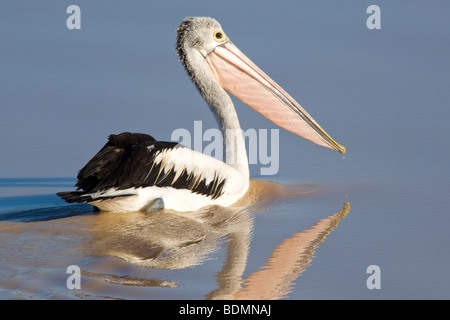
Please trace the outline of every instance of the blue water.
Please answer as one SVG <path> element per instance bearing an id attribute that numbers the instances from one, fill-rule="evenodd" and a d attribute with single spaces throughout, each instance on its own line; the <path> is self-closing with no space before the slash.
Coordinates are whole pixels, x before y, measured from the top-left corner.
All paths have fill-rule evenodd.
<path id="1" fill-rule="evenodd" d="M 448 148 L 450 111 L 450 24 L 447 16 L 450 6 L 447 1 L 423 2 L 399 1 L 282 1 L 245 1 L 172 3 L 131 1 L 126 7 L 121 1 L 77 1 L 82 11 L 81 30 L 67 30 L 65 10 L 72 2 L 25 1 L 2 3 L 0 13 L 0 100 L 0 299 L 83 299 L 100 298 L 169 299 L 252 298 L 294 299 L 450 299 L 450 237 Z M 89 205 L 66 205 L 55 192 L 73 190 L 77 171 L 101 148 L 108 134 L 129 131 L 149 133 L 159 139 L 168 140 L 175 129 L 184 128 L 192 132 L 195 121 L 202 120 L 204 130 L 216 127 L 215 121 L 178 62 L 174 48 L 176 27 L 185 16 L 204 15 L 216 17 L 235 45 L 291 94 L 348 152 L 344 155 L 314 145 L 280 129 L 278 173 L 270 176 L 260 176 L 261 162 L 250 166 L 252 178 L 278 183 L 265 185 L 270 192 L 249 208 L 233 211 L 199 212 L 189 217 L 175 214 L 153 215 L 133 214 L 122 216 L 94 213 Z M 277 127 L 234 99 L 242 128 L 272 129 Z M 381 9 L 381 30 L 368 30 L 366 7 L 376 3 Z M 81 290 L 67 289 L 67 266 L 74 264 L 82 269 Z M 379 265 L 381 289 L 367 288 L 368 266 Z"/>

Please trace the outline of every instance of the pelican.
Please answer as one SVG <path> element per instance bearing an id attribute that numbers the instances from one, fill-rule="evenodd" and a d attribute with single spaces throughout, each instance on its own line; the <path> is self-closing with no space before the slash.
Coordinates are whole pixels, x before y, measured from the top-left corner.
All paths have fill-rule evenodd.
<path id="1" fill-rule="evenodd" d="M 126 132 L 110 135 L 107 144 L 78 172 L 77 190 L 56 193 L 67 202 L 88 203 L 103 211 L 115 212 L 152 211 L 164 208 L 183 212 L 197 210 L 208 205 L 231 206 L 244 196 L 249 188 L 249 170 L 244 138 L 234 106 L 228 92 L 280 127 L 319 145 L 345 153 L 345 148 L 333 140 L 305 110 L 287 93 L 248 58 L 232 43 L 216 20 L 208 17 L 190 17 L 183 20 L 177 30 L 176 50 L 180 61 L 194 84 L 214 115 L 223 134 L 224 152 L 227 156 L 224 162 L 192 150 L 174 142 L 161 142 L 146 134 Z"/>

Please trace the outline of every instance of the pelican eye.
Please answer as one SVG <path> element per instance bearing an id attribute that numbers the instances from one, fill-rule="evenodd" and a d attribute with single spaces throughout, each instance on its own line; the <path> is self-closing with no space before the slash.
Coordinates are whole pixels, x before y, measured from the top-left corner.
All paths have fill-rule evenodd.
<path id="1" fill-rule="evenodd" d="M 213 33 L 214 40 L 215 40 L 219 42 L 223 42 L 226 38 L 225 34 L 221 31 L 217 31 Z"/>

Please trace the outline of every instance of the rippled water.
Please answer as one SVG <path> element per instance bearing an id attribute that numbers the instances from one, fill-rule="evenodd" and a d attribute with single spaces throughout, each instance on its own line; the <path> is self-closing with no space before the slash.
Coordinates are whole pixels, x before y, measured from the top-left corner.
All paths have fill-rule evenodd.
<path id="1" fill-rule="evenodd" d="M 317 247 L 350 211 L 350 206 L 345 204 L 335 213 L 318 220 L 315 224 L 288 236 L 266 252 L 267 256 L 266 262 L 254 270 L 248 270 L 248 261 L 261 244 L 265 248 L 269 243 L 254 243 L 255 224 L 260 225 L 259 215 L 272 214 L 266 211 L 278 201 L 288 203 L 295 199 L 307 198 L 321 191 L 319 187 L 310 185 L 289 186 L 253 179 L 251 190 L 241 204 L 230 208 L 211 207 L 198 212 L 181 213 L 162 211 L 146 214 L 137 212 L 128 214 L 94 213 L 89 205 L 67 205 L 53 195 L 26 196 L 2 198 L 0 230 L 2 262 L 0 286 L 3 298 L 44 298 L 55 299 L 78 298 L 95 298 L 118 299 L 126 298 L 233 299 L 277 299 L 289 297 L 295 285 L 295 281 L 310 264 Z M 66 283 L 71 274 L 66 269 L 75 264 L 81 268 L 82 280 L 80 289 L 69 290 Z M 50 179 L 26 179 L 15 183 L 47 187 Z M 1 187 L 15 184 L 12 179 Z"/>
<path id="2" fill-rule="evenodd" d="M 450 299 L 449 171 L 448 124 L 450 117 L 450 50 L 449 4 L 445 2 L 376 1 L 381 9 L 381 30 L 367 30 L 367 3 L 315 1 L 243 2 L 136 3 L 125 6 L 119 1 L 77 1 L 82 10 L 82 30 L 75 31 L 66 29 L 66 5 L 55 5 L 53 1 L 3 3 L 0 12 L 1 65 L 0 92 L 0 298 L 5 299 L 445 299 Z M 167 141 L 175 129 L 184 128 L 193 133 L 194 123 L 201 120 L 204 130 L 217 127 L 211 114 L 180 66 L 174 50 L 175 30 L 181 20 L 193 14 L 217 17 L 232 42 L 300 102 L 334 139 L 346 147 L 345 157 L 279 130 L 279 170 L 272 176 L 260 175 L 261 163 L 251 164 L 252 192 L 243 204 L 229 209 L 213 208 L 189 214 L 171 212 L 119 214 L 94 213 L 89 205 L 67 205 L 54 193 L 73 189 L 76 173 L 103 145 L 108 134 L 129 131 L 148 133 Z M 276 126 L 235 100 L 242 128 L 272 129 Z M 67 289 L 68 266 L 77 264 L 81 271 L 81 289 Z M 381 289 L 369 289 L 367 267 L 379 266 Z"/>

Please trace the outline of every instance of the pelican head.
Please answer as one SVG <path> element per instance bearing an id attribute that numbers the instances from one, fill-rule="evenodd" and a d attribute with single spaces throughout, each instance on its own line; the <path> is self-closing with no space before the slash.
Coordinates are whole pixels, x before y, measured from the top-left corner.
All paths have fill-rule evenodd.
<path id="1" fill-rule="evenodd" d="M 326 147 L 345 153 L 345 148 L 333 140 L 305 110 L 285 91 L 259 68 L 234 45 L 215 19 L 207 17 L 191 17 L 185 19 L 178 28 L 176 49 L 180 60 L 185 67 L 189 75 L 209 105 L 219 106 L 224 104 L 224 98 L 220 90 L 228 92 L 280 127 L 317 144 Z M 222 96 L 222 102 L 217 102 L 218 96 Z"/>

